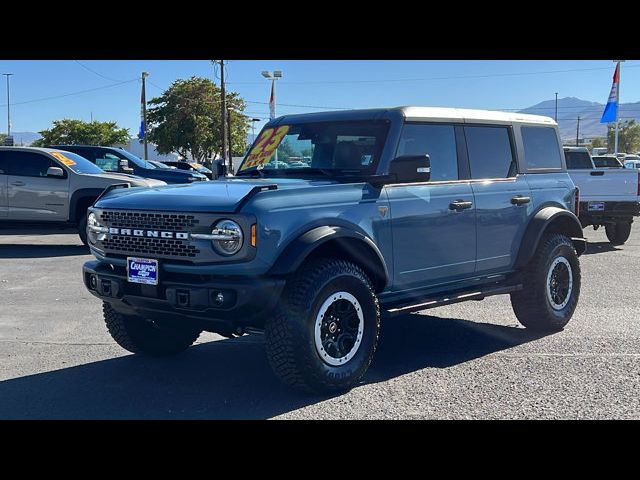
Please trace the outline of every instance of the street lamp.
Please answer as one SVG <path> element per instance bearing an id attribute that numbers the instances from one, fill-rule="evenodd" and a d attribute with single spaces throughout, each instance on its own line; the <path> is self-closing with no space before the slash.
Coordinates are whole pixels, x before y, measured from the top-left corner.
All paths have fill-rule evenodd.
<path id="1" fill-rule="evenodd" d="M 6 76 L 7 92 L 7 137 L 10 137 L 11 131 L 10 110 L 10 85 L 9 78 L 14 74 L 12 73 L 3 73 L 2 75 Z"/>
<path id="2" fill-rule="evenodd" d="M 271 81 L 271 93 L 269 102 L 270 114 L 270 120 L 274 120 L 276 117 L 276 105 L 275 84 L 276 80 L 280 79 L 283 75 L 281 70 L 276 70 L 272 72 L 270 71 L 262 71 L 261 73 L 263 77 Z M 278 153 L 276 148 L 274 162 L 275 160 L 275 167 L 278 168 Z"/>
<path id="3" fill-rule="evenodd" d="M 255 123 L 260 121 L 262 119 L 256 118 L 252 118 L 250 119 L 252 131 L 252 143 L 255 142 Z"/>

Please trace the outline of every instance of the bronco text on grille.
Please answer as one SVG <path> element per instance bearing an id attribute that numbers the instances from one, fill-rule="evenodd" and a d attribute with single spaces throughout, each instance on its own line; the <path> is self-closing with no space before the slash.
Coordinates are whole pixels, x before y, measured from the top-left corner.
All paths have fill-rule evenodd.
<path id="1" fill-rule="evenodd" d="M 193 228 L 199 222 L 193 215 L 132 212 L 103 211 L 100 216 L 103 223 L 109 227 L 109 234 L 102 242 L 105 249 L 126 254 L 146 254 L 194 258 L 200 251 L 194 246 L 189 244 L 189 231 L 175 231 Z"/>

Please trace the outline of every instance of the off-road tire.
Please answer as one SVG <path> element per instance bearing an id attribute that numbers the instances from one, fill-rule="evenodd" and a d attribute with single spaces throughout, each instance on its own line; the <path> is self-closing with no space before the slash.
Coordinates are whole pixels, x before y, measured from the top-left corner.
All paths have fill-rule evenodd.
<path id="1" fill-rule="evenodd" d="M 189 327 L 178 327 L 174 328 L 164 327 L 159 327 L 153 323 L 137 316 L 126 316 L 114 310 L 108 302 L 103 302 L 104 319 L 109 332 L 114 340 L 123 348 L 133 353 L 156 357 L 169 356 L 181 353 L 194 343 L 202 331 Z"/>
<path id="2" fill-rule="evenodd" d="M 362 377 L 369 366 L 376 348 L 380 329 L 380 312 L 378 300 L 370 280 L 363 270 L 355 264 L 341 259 L 324 258 L 312 260 L 302 266 L 288 281 L 279 304 L 272 317 L 267 320 L 265 327 L 265 348 L 270 365 L 278 377 L 286 384 L 296 389 L 313 393 L 326 393 L 346 390 L 354 386 Z M 344 364 L 333 366 L 322 360 L 315 343 L 315 326 L 322 305 L 336 292 L 346 292 L 356 298 L 360 305 L 363 314 L 361 343 L 351 358 Z"/>
<path id="3" fill-rule="evenodd" d="M 78 234 L 80 239 L 85 246 L 88 246 L 87 233 L 87 213 L 85 212 L 83 216 L 82 214 L 78 220 Z"/>
<path id="4" fill-rule="evenodd" d="M 614 246 L 623 245 L 628 239 L 630 235 L 632 223 L 630 222 L 618 222 L 614 224 L 605 224 L 605 231 L 606 235 L 610 242 Z"/>
<path id="5" fill-rule="evenodd" d="M 522 275 L 523 290 L 511 293 L 511 302 L 514 312 L 520 323 L 529 329 L 537 331 L 549 332 L 562 330 L 570 320 L 578 303 L 581 283 L 581 276 L 579 260 L 571 239 L 561 234 L 547 234 L 542 237 L 535 253 Z M 572 281 L 570 292 L 565 298 L 570 298 L 563 308 L 557 309 L 553 307 L 548 294 L 548 279 L 553 262 L 560 257 L 566 259 L 571 267 Z M 556 304 L 557 308 L 563 304 Z"/>

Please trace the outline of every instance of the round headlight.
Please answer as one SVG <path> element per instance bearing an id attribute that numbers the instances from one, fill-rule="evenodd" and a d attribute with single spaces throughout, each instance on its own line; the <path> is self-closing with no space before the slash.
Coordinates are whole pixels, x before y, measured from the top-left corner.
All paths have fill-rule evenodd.
<path id="1" fill-rule="evenodd" d="M 96 214 L 92 212 L 88 214 L 87 223 L 87 237 L 91 243 L 95 243 L 97 238 L 97 234 L 92 227 L 96 227 L 100 226 Z"/>
<path id="2" fill-rule="evenodd" d="M 212 244 L 215 250 L 220 254 L 228 256 L 236 254 L 242 247 L 244 238 L 242 230 L 239 224 L 231 220 L 226 219 L 219 222 L 215 225 L 212 231 L 212 236 L 217 237 L 212 240 Z"/>

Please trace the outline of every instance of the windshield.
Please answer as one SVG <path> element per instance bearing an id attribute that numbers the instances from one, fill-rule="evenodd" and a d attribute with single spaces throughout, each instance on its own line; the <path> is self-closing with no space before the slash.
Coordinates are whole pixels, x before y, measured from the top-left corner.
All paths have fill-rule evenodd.
<path id="1" fill-rule="evenodd" d="M 106 172 L 92 163 L 83 157 L 74 153 L 66 151 L 51 151 L 50 153 L 61 163 L 77 174 L 102 174 Z"/>
<path id="2" fill-rule="evenodd" d="M 142 168 L 153 169 L 157 168 L 151 163 L 140 158 L 125 150 L 121 149 L 117 149 L 116 151 L 131 162 L 137 166 Z"/>
<path id="3" fill-rule="evenodd" d="M 349 122 L 324 122 L 287 125 L 264 129 L 255 142 L 239 168 L 237 175 L 243 175 L 258 171 L 262 174 L 274 176 L 279 174 L 290 175 L 314 173 L 318 171 L 331 174 L 369 175 L 374 173 L 386 136 L 388 128 L 387 123 L 371 121 L 353 121 Z"/>

